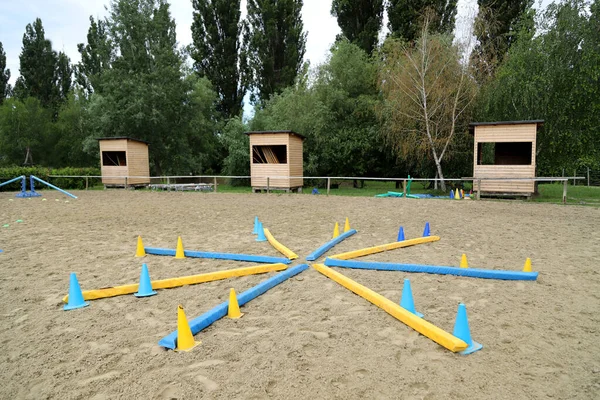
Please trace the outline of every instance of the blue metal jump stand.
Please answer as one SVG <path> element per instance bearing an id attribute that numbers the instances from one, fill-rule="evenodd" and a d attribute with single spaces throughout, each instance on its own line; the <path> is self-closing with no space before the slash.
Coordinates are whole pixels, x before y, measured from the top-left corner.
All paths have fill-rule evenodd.
<path id="1" fill-rule="evenodd" d="M 34 186 L 34 181 L 33 176 L 30 176 L 30 190 L 31 191 L 27 192 L 26 187 L 26 180 L 25 176 L 22 177 L 21 188 L 21 192 L 17 194 L 16 193 L 16 197 L 21 198 L 40 197 L 41 195 L 42 194 L 36 192 Z"/>

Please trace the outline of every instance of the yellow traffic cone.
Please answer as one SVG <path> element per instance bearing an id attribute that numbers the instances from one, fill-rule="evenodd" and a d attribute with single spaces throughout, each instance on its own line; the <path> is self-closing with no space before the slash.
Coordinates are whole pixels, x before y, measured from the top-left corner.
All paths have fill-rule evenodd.
<path id="1" fill-rule="evenodd" d="M 181 259 L 185 258 L 185 256 L 182 241 L 180 236 L 179 235 L 177 243 L 175 259 Z"/>
<path id="2" fill-rule="evenodd" d="M 175 351 L 188 351 L 192 349 L 196 346 L 202 342 L 195 341 L 182 306 L 180 304 L 178 307 L 177 338 L 177 346 Z"/>
<path id="3" fill-rule="evenodd" d="M 466 254 L 462 254 L 461 260 L 460 263 L 460 268 L 468 268 L 468 263 L 467 259 Z"/>
<path id="4" fill-rule="evenodd" d="M 138 236 L 137 243 L 137 247 L 135 257 L 145 257 L 146 255 L 141 236 Z"/>
<path id="5" fill-rule="evenodd" d="M 339 236 L 339 225 L 336 221 L 334 228 L 334 230 L 332 238 L 335 238 Z"/>
<path id="6" fill-rule="evenodd" d="M 344 233 L 349 231 L 351 229 L 350 226 L 350 225 L 348 217 L 346 217 L 344 229 Z"/>
<path id="7" fill-rule="evenodd" d="M 240 312 L 240 310 L 236 294 L 234 289 L 232 287 L 230 290 L 228 309 L 228 317 L 232 319 L 236 319 L 241 318 L 244 314 Z"/>
<path id="8" fill-rule="evenodd" d="M 458 189 L 456 189 L 455 192 L 455 199 L 461 199 Z"/>
<path id="9" fill-rule="evenodd" d="M 527 258 L 524 265 L 523 272 L 532 272 L 531 259 L 529 258 Z"/>

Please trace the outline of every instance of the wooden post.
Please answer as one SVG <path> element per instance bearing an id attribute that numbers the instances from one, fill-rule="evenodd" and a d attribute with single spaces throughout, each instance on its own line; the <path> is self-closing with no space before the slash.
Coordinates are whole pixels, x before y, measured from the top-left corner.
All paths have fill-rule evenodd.
<path id="1" fill-rule="evenodd" d="M 330 193 L 330 179 L 328 176 L 327 181 L 327 197 Z"/>
<path id="2" fill-rule="evenodd" d="M 407 192 L 407 180 L 405 180 L 407 179 L 403 180 L 403 198 L 406 198 Z"/>
<path id="3" fill-rule="evenodd" d="M 128 187 L 128 177 L 125 177 L 125 189 L 129 188 Z"/>
<path id="4" fill-rule="evenodd" d="M 575 169 L 573 176 L 573 183 L 574 187 L 576 185 L 576 181 L 575 179 L 577 172 L 576 174 L 576 170 Z"/>
<path id="5" fill-rule="evenodd" d="M 267 193 L 270 193 L 270 179 L 271 178 L 267 177 Z"/>
<path id="6" fill-rule="evenodd" d="M 567 196 L 567 187 L 568 179 L 565 179 L 563 182 L 563 193 L 562 200 L 563 204 L 566 204 Z"/>
<path id="7" fill-rule="evenodd" d="M 477 192 L 476 199 L 479 200 L 480 200 L 481 190 L 481 179 L 478 179 L 477 182 Z"/>
<path id="8" fill-rule="evenodd" d="M 215 175 L 214 180 L 214 191 L 216 194 L 218 185 L 217 181 L 217 177 Z"/>
<path id="9" fill-rule="evenodd" d="M 588 166 L 587 168 L 587 185 L 589 188 L 590 184 L 590 170 Z"/>
<path id="10" fill-rule="evenodd" d="M 167 189 L 170 193 L 171 190 L 170 185 L 170 179 L 171 178 L 167 177 Z"/>
<path id="11" fill-rule="evenodd" d="M 88 190 L 88 178 L 86 175 L 85 180 L 85 190 Z M 589 185 L 589 178 L 588 179 L 588 187 Z M 589 177 L 589 173 L 588 172 L 588 177 Z M 589 169 L 588 170 L 589 172 Z"/>

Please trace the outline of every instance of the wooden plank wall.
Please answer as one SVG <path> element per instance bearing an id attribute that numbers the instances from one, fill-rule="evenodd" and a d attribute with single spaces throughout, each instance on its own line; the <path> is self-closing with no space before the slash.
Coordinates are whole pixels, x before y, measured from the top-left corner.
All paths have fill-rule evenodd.
<path id="1" fill-rule="evenodd" d="M 127 160 L 129 176 L 142 176 L 149 177 L 150 172 L 149 169 L 149 162 L 148 145 L 145 143 L 129 140 L 127 147 Z M 150 179 L 148 178 L 128 178 L 128 184 L 150 184 Z"/>
<path id="2" fill-rule="evenodd" d="M 106 185 L 124 185 L 124 179 L 120 178 L 110 178 L 117 176 L 124 176 L 128 175 L 128 166 L 106 166 L 102 165 L 102 152 L 107 151 L 127 151 L 127 140 L 123 139 L 117 140 L 109 140 L 99 141 L 102 183 Z"/>
<path id="3" fill-rule="evenodd" d="M 288 158 L 290 176 L 301 177 L 303 176 L 303 140 L 299 137 L 295 135 L 289 135 Z M 303 178 L 290 178 L 290 187 L 303 187 Z"/>
<path id="4" fill-rule="evenodd" d="M 536 176 L 536 140 L 537 124 L 516 124 L 514 125 L 491 125 L 475 126 L 474 145 L 474 168 L 473 177 L 490 178 L 496 177 L 509 178 L 513 177 L 524 178 L 532 178 Z M 488 142 L 532 142 L 532 165 L 477 165 L 478 148 L 478 144 Z M 534 181 L 491 181 L 482 181 L 481 186 L 481 191 L 491 193 L 517 193 L 530 194 L 534 192 L 535 185 Z M 476 182 L 474 182 L 474 188 L 476 188 Z"/>
<path id="5" fill-rule="evenodd" d="M 276 134 L 251 134 L 250 139 L 251 181 L 251 187 L 267 187 L 267 176 L 282 176 L 288 178 L 271 178 L 269 182 L 269 187 L 288 188 L 302 186 L 302 179 L 295 179 L 291 180 L 288 176 L 302 176 L 302 141 L 298 136 L 287 134 L 280 133 Z M 273 145 L 287 145 L 287 164 L 273 164 L 253 163 L 252 146 L 270 146 Z M 300 165 L 300 169 L 298 171 L 298 165 Z"/>

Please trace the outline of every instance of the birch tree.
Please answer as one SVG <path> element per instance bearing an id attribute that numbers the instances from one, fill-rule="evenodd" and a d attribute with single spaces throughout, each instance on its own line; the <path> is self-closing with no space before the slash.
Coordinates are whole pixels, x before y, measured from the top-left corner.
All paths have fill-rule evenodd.
<path id="1" fill-rule="evenodd" d="M 440 179 L 442 190 L 446 190 L 443 172 L 443 162 L 451 154 L 458 131 L 466 133 L 466 126 L 477 90 L 477 86 L 469 73 L 469 66 L 462 62 L 460 49 L 453 44 L 450 36 L 429 33 L 427 20 L 421 31 L 420 37 L 411 45 L 395 40 L 388 40 L 384 48 L 384 57 L 380 71 L 380 83 L 383 96 L 382 119 L 383 136 L 401 158 L 424 162 L 434 162 L 436 174 Z"/>

